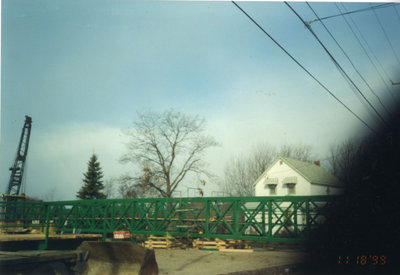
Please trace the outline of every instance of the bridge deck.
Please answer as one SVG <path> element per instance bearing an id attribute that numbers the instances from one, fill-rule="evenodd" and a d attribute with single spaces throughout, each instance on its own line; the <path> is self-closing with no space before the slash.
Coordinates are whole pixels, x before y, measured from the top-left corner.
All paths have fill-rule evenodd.
<path id="1" fill-rule="evenodd" d="M 2 234 L 4 235 L 0 235 L 0 242 L 32 241 L 44 241 L 46 237 L 45 234 Z M 79 239 L 100 239 L 102 236 L 102 234 L 49 234 L 48 239 L 51 240 L 58 240 Z"/>

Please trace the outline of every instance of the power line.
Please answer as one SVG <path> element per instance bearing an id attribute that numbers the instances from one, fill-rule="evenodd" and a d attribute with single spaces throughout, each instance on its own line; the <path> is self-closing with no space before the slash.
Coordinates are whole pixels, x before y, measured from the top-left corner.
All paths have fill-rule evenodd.
<path id="1" fill-rule="evenodd" d="M 400 60 L 395 51 L 391 42 L 390 41 L 388 36 L 378 16 L 375 10 L 372 10 L 382 30 L 386 39 L 392 50 L 395 57 L 399 64 L 400 64 Z"/>
<path id="2" fill-rule="evenodd" d="M 377 6 L 372 6 L 368 8 L 365 8 L 348 12 L 342 13 L 335 15 L 333 15 L 321 18 L 314 19 L 308 22 L 308 24 L 310 24 L 319 21 L 344 15 L 355 13 L 365 11 L 372 10 L 380 8 L 384 8 L 389 7 L 397 5 L 393 3 L 384 3 L 386 4 L 375 5 Z"/>
<path id="3" fill-rule="evenodd" d="M 394 5 L 393 8 L 396 14 L 400 21 L 400 15 L 396 7 Z"/>
<path id="4" fill-rule="evenodd" d="M 350 78 L 342 69 L 338 63 L 335 63 L 333 60 L 333 62 L 335 66 L 346 82 L 350 88 L 353 93 L 361 104 L 363 105 L 366 110 L 367 111 L 372 113 L 372 115 L 374 115 L 367 103 L 363 98 L 361 95 L 360 91 L 357 86 L 356 87 Z"/>
<path id="5" fill-rule="evenodd" d="M 364 82 L 367 86 L 371 92 L 378 100 L 386 112 L 390 115 L 392 115 L 390 113 L 382 102 L 381 100 L 373 90 L 371 87 L 355 66 L 354 64 L 346 52 L 341 46 L 327 27 L 321 20 L 320 22 L 331 37 L 335 42 L 338 47 L 339 47 L 350 63 L 359 76 Z M 306 3 L 311 10 L 317 18 L 319 18 L 318 14 L 315 11 L 307 1 Z"/>
<path id="6" fill-rule="evenodd" d="M 354 26 L 357 30 L 361 37 L 371 53 L 374 57 L 377 62 L 381 68 L 383 72 L 387 78 L 390 82 L 392 81 L 390 76 L 389 76 L 387 72 L 377 57 L 366 39 L 358 26 L 351 16 L 350 14 L 349 17 L 352 22 Z M 346 8 L 342 2 L 341 4 L 344 10 L 346 10 Z M 337 6 L 339 10 L 341 9 Z M 394 95 L 391 92 L 392 96 Z M 342 17 L 345 18 L 345 16 Z M 389 87 L 388 89 L 390 90 Z M 388 87 L 387 85 L 386 87 Z"/>
<path id="7" fill-rule="evenodd" d="M 350 112 L 354 116 L 369 129 L 374 133 L 378 133 L 377 132 L 355 113 L 337 97 L 325 86 L 298 61 L 282 46 L 267 32 L 248 14 L 237 4 L 233 1 L 231 2 L 244 14 L 266 35 L 283 51 L 299 66 L 312 78 L 326 91 L 337 101 Z"/>
<path id="8" fill-rule="evenodd" d="M 288 6 L 310 32 L 323 48 L 325 51 L 329 56 L 339 70 L 345 78 L 348 81 L 356 88 L 359 93 L 373 110 L 382 121 L 388 126 L 390 125 L 385 121 L 385 120 L 360 90 L 357 86 L 348 75 L 336 60 L 322 42 L 311 28 L 309 24 L 305 22 L 301 16 L 285 1 L 284 3 Z"/>
<path id="9" fill-rule="evenodd" d="M 384 84 L 386 86 L 387 90 L 394 100 L 395 98 L 394 96 L 386 81 L 384 80 L 382 75 L 375 64 L 365 48 L 361 42 L 360 39 L 344 15 L 342 17 L 349 28 L 358 42 L 364 52 L 375 69 L 380 78 Z M 350 15 L 348 15 L 353 24 L 356 28 L 367 46 L 381 67 L 388 78 L 389 78 L 386 72 L 375 55 L 374 54 L 368 43 L 364 37 L 356 24 Z M 336 6 L 340 13 L 341 12 L 342 12 L 339 6 L 335 3 Z M 346 9 L 342 3 L 343 8 L 346 10 Z"/>

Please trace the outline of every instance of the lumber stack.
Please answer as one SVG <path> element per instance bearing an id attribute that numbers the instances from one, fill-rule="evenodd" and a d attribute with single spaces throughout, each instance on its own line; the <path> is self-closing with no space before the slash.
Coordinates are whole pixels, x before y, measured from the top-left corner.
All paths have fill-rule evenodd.
<path id="1" fill-rule="evenodd" d="M 225 240 L 225 241 L 227 245 L 227 249 L 249 249 L 250 247 L 250 246 L 249 242 L 241 240 L 235 240 L 227 239 L 229 240 Z"/>
<path id="2" fill-rule="evenodd" d="M 194 239 L 192 243 L 194 249 L 226 249 L 227 247 L 226 243 L 224 240 L 218 239 L 213 240 L 209 239 Z"/>
<path id="3" fill-rule="evenodd" d="M 246 249 L 250 248 L 249 244 L 245 241 L 239 240 L 226 239 L 228 240 L 218 239 L 196 239 L 194 240 L 193 241 L 193 248 L 196 249 L 217 249 L 221 251 L 226 250 Z"/>
<path id="4" fill-rule="evenodd" d="M 168 235 L 166 236 L 158 236 L 150 235 L 150 237 L 144 243 L 144 247 L 151 249 L 157 248 L 170 249 L 180 249 L 187 248 L 187 244 L 181 240 L 180 240 Z"/>

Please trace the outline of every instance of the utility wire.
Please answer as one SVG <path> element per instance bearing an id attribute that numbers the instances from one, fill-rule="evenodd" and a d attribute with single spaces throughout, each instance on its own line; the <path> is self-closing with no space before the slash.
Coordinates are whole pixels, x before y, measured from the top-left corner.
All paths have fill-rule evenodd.
<path id="1" fill-rule="evenodd" d="M 298 61 L 282 46 L 267 32 L 248 14 L 237 4 L 233 1 L 231 2 L 244 14 L 266 35 L 283 51 L 299 66 L 313 79 L 326 91 L 337 101 L 344 107 L 354 116 L 369 129 L 374 133 L 378 132 L 375 130 L 370 126 L 360 117 L 345 104 L 337 97 L 325 86 Z"/>
<path id="2" fill-rule="evenodd" d="M 400 60 L 398 56 L 395 51 L 393 46 L 384 28 L 375 10 L 372 10 L 382 30 L 386 39 L 388 42 L 398 63 L 400 64 Z"/>
<path id="3" fill-rule="evenodd" d="M 351 15 L 349 15 L 349 17 L 355 27 L 360 35 L 364 42 L 367 46 L 369 50 L 372 54 L 379 65 L 387 78 L 390 81 L 388 82 L 392 82 L 391 77 L 390 77 L 385 69 L 377 57 L 366 39 L 360 29 L 356 23 L 353 19 Z M 344 10 L 346 10 L 346 8 L 342 2 L 341 4 Z M 344 16 L 343 16 L 344 18 L 346 17 Z"/>
<path id="4" fill-rule="evenodd" d="M 331 37 L 335 42 L 338 47 L 339 47 L 350 63 L 359 76 L 367 86 L 373 95 L 375 95 L 375 96 L 380 103 L 381 105 L 388 114 L 391 115 L 387 108 L 385 106 L 382 102 L 378 95 L 376 94 L 368 83 L 365 79 L 361 74 L 352 61 L 346 52 L 332 34 L 324 23 L 324 22 L 320 20 L 320 22 Z M 306 3 L 311 10 L 317 18 L 319 18 L 318 14 L 315 11 L 307 1 Z"/>
<path id="5" fill-rule="evenodd" d="M 355 13 L 365 11 L 372 10 L 380 8 L 384 8 L 394 6 L 397 4 L 393 3 L 384 3 L 386 4 L 375 5 L 377 6 L 372 6 L 368 8 L 365 8 L 348 12 L 342 13 L 335 15 L 333 15 L 321 18 L 314 19 L 308 22 L 308 24 L 310 24 L 319 21 L 344 15 Z"/>
<path id="6" fill-rule="evenodd" d="M 304 25 L 307 28 L 329 56 L 339 70 L 345 77 L 353 86 L 355 88 L 356 88 L 359 93 L 373 110 L 382 121 L 383 121 L 388 127 L 389 125 L 386 121 L 370 102 L 365 96 L 359 89 L 357 86 L 348 75 L 336 60 L 322 42 L 311 28 L 309 24 L 305 22 L 301 16 L 285 1 L 284 3 L 290 8 Z"/>
<path id="7" fill-rule="evenodd" d="M 374 114 L 370 108 L 367 103 L 360 94 L 358 90 L 356 89 L 359 88 L 354 85 L 353 84 L 351 80 L 345 73 L 339 65 L 338 63 L 333 62 L 335 66 L 354 94 L 357 98 L 359 102 L 363 105 L 367 112 L 371 112 L 373 116 Z"/>
<path id="8" fill-rule="evenodd" d="M 384 79 L 382 75 L 375 64 L 370 56 L 364 46 L 361 42 L 360 39 L 356 33 L 351 25 L 346 18 L 347 17 L 343 15 L 342 17 L 353 34 L 366 55 L 380 77 L 380 78 L 385 86 L 386 86 L 387 90 L 394 100 L 395 98 L 392 92 L 387 83 Z M 371 52 L 374 56 L 378 63 L 382 68 L 385 73 L 386 73 L 376 56 L 374 54 L 372 50 L 369 46 L 369 45 L 358 28 L 358 27 L 351 17 L 351 15 L 348 15 L 351 20 L 353 24 L 357 29 L 365 43 L 368 47 Z M 340 13 L 341 12 L 342 12 L 339 6 L 335 3 L 336 6 Z M 346 8 L 342 5 L 344 9 Z"/>
<path id="9" fill-rule="evenodd" d="M 394 5 L 393 8 L 399 20 L 400 20 L 400 15 L 396 7 Z"/>

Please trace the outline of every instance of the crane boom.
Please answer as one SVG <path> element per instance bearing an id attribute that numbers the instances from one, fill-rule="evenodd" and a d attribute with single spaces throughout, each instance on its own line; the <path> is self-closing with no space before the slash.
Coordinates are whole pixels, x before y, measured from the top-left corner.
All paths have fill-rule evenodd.
<path id="1" fill-rule="evenodd" d="M 28 116 L 25 116 L 25 122 L 23 127 L 21 136 L 14 164 L 10 169 L 11 173 L 6 195 L 20 195 L 23 175 L 25 163 L 29 145 L 30 134 L 31 132 L 32 118 Z"/>

